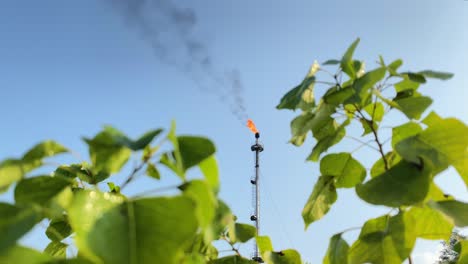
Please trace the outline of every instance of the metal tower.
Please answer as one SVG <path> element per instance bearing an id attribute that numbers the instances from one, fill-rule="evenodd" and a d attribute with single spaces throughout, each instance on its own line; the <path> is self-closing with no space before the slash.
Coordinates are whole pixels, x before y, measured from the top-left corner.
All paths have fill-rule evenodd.
<path id="1" fill-rule="evenodd" d="M 254 211 L 250 218 L 251 221 L 255 222 L 256 232 L 257 237 L 260 232 L 260 208 L 259 185 L 259 153 L 264 150 L 263 146 L 259 143 L 259 139 L 260 135 L 258 132 L 254 134 L 256 139 L 255 144 L 251 146 L 251 151 L 255 152 L 255 176 L 250 181 L 252 185 L 252 199 L 253 203 Z M 259 263 L 263 263 L 261 256 L 259 256 L 258 244 L 254 241 L 254 251 L 252 259 L 253 260 Z"/>

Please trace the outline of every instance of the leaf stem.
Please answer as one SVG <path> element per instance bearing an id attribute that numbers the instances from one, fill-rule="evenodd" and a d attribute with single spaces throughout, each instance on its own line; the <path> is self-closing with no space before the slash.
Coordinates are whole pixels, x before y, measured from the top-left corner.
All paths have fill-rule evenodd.
<path id="1" fill-rule="evenodd" d="M 354 105 L 355 107 L 357 112 L 360 114 L 361 118 L 368 122 L 370 128 L 374 136 L 375 142 L 377 143 L 379 151 L 381 155 L 384 162 L 384 166 L 386 171 L 388 171 L 389 170 L 388 163 L 385 157 L 385 154 L 383 150 L 383 145 L 380 141 L 378 135 L 377 130 L 376 130 L 371 122 L 373 122 L 373 120 L 369 120 L 365 118 L 359 107 L 355 104 Z"/>

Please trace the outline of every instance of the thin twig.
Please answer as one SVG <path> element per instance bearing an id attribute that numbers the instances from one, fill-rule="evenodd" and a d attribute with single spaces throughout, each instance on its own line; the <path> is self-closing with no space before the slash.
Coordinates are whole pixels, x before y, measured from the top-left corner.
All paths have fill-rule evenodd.
<path id="1" fill-rule="evenodd" d="M 359 139 L 352 136 L 345 135 L 347 136 L 344 137 L 352 139 L 362 144 L 363 145 L 364 145 L 377 151 L 380 152 L 379 149 L 375 147 L 370 144 L 369 143 L 374 140 L 370 140 L 366 142 L 362 141 Z"/>
<path id="2" fill-rule="evenodd" d="M 143 192 L 137 194 L 132 197 L 133 198 L 137 198 L 145 196 L 149 194 L 151 194 L 164 191 L 175 189 L 179 187 L 181 185 L 169 185 L 171 186 L 160 187 L 155 189 L 147 190 Z"/>

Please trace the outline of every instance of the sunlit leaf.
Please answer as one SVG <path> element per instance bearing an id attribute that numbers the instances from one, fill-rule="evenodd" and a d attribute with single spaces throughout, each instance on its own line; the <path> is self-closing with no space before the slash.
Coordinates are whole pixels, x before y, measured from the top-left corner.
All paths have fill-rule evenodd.
<path id="1" fill-rule="evenodd" d="M 42 204 L 46 203 L 61 192 L 64 189 L 68 186 L 72 185 L 73 181 L 66 178 L 46 176 L 38 176 L 36 177 L 21 180 L 17 185 L 15 189 L 15 201 L 18 203 L 29 204 L 33 203 Z"/>
<path id="2" fill-rule="evenodd" d="M 392 217 L 388 216 L 384 216 L 367 221 L 363 227 L 357 241 L 349 248 L 348 264 L 374 263 L 402 263 L 410 254 L 415 244 L 416 236 L 413 230 L 414 224 L 410 218 L 404 217 L 403 213 Z"/>
<path id="3" fill-rule="evenodd" d="M 267 236 L 257 236 L 256 239 L 257 245 L 259 249 L 259 250 L 262 254 L 265 252 L 269 251 L 273 251 L 273 247 L 270 238 Z"/>
<path id="4" fill-rule="evenodd" d="M 39 212 L 34 208 L 24 207 L 20 207 L 4 203 L 0 203 L 0 247 L 0 252 L 16 244 L 16 241 L 32 229 L 42 218 Z"/>
<path id="5" fill-rule="evenodd" d="M 411 217 L 414 222 L 414 231 L 417 237 L 428 239 L 443 240 L 448 240 L 452 233 L 453 227 L 453 223 L 446 218 L 443 214 L 431 208 L 427 207 L 419 207 L 413 206 L 405 215 L 405 217 Z"/>
<path id="6" fill-rule="evenodd" d="M 409 119 L 418 119 L 420 118 L 422 113 L 432 104 L 432 100 L 430 97 L 422 96 L 410 96 L 412 97 L 408 97 L 400 99 L 395 99 L 394 102 L 398 105 L 398 109 L 402 111 Z"/>
<path id="7" fill-rule="evenodd" d="M 433 78 L 443 80 L 447 80 L 452 78 L 454 74 L 446 72 L 441 72 L 429 70 L 423 70 L 425 71 L 421 71 L 417 73 L 420 74 L 427 78 Z"/>
<path id="8" fill-rule="evenodd" d="M 61 241 L 70 235 L 72 231 L 72 229 L 68 222 L 64 219 L 53 219 L 50 223 L 45 232 L 48 238 L 52 240 L 53 241 L 57 241 L 57 242 Z"/>
<path id="9" fill-rule="evenodd" d="M 182 159 L 183 167 L 186 170 L 198 164 L 209 157 L 214 154 L 216 150 L 214 144 L 208 139 L 203 137 L 187 136 L 179 136 L 177 137 L 179 148 L 180 154 Z"/>
<path id="10" fill-rule="evenodd" d="M 336 201 L 337 197 L 336 189 L 334 183 L 334 176 L 320 176 L 314 187 L 313 191 L 310 196 L 302 212 L 302 216 L 306 227 L 313 222 L 323 217 L 329 210 L 334 202 Z"/>
<path id="11" fill-rule="evenodd" d="M 210 261 L 209 264 L 256 264 L 257 262 L 242 257 L 237 255 L 232 255 L 234 256 L 228 256 L 218 259 Z"/>
<path id="12" fill-rule="evenodd" d="M 409 122 L 402 125 L 393 127 L 392 132 L 392 147 L 395 148 L 395 145 L 402 140 L 403 140 L 409 137 L 414 136 L 421 132 L 422 130 L 421 126 L 414 122 Z"/>
<path id="13" fill-rule="evenodd" d="M 367 105 L 368 106 L 364 107 L 364 111 L 368 113 L 371 118 L 374 122 L 379 122 L 383 119 L 384 113 L 384 107 L 382 103 L 378 102 Z"/>
<path id="14" fill-rule="evenodd" d="M 428 126 L 432 126 L 436 125 L 443 120 L 438 114 L 433 111 L 431 111 L 422 121 L 422 123 L 426 124 Z"/>
<path id="15" fill-rule="evenodd" d="M 428 204 L 429 206 L 441 212 L 453 220 L 455 225 L 458 227 L 464 227 L 468 226 L 468 203 L 465 203 L 454 200 L 449 200 L 447 201 L 437 201 L 439 202 L 429 201 Z"/>
<path id="16" fill-rule="evenodd" d="M 348 100 L 347 99 L 347 103 L 358 103 L 366 105 L 365 102 L 369 99 L 371 94 L 369 90 L 381 80 L 384 78 L 386 71 L 386 67 L 381 67 L 366 73 L 361 77 L 356 80 L 353 85 L 353 88 L 356 94 Z"/>
<path id="17" fill-rule="evenodd" d="M 195 180 L 188 182 L 179 187 L 185 195 L 189 197 L 195 201 L 196 205 L 195 211 L 200 227 L 205 228 L 209 226 L 215 216 L 215 210 L 217 201 L 215 196 L 212 190 L 208 184 L 204 181 L 200 180 Z"/>
<path id="18" fill-rule="evenodd" d="M 286 249 L 288 250 L 284 250 L 276 252 L 269 251 L 264 253 L 262 256 L 264 257 L 264 261 L 269 264 L 302 264 L 302 262 L 300 254 L 295 250 L 291 249 Z"/>
<path id="19" fill-rule="evenodd" d="M 454 166 L 468 187 L 468 127 L 460 121 L 452 118 L 441 120 L 415 136 L 403 140 L 396 144 L 395 148 L 399 154 L 405 159 L 414 163 L 426 166 L 431 166 L 437 172 L 444 170 L 450 165 Z"/>
<path id="20" fill-rule="evenodd" d="M 357 184 L 362 182 L 366 175 L 366 171 L 364 167 L 348 153 L 340 153 L 336 154 L 329 154 L 322 158 L 320 164 L 320 170 L 322 175 L 332 176 L 335 177 L 335 186 L 338 188 L 348 188 L 353 187 Z"/>
<path id="21" fill-rule="evenodd" d="M 53 257 L 65 258 L 66 256 L 66 250 L 68 246 L 67 244 L 60 242 L 53 241 L 49 243 L 45 249 L 44 252 Z"/>
<path id="22" fill-rule="evenodd" d="M 330 240 L 327 252 L 323 260 L 323 264 L 347 264 L 348 253 L 349 247 L 348 243 L 341 237 L 341 233 L 335 235 L 330 238 Z"/>
<path id="23" fill-rule="evenodd" d="M 239 223 L 235 223 L 235 230 L 234 234 L 230 234 L 231 241 L 236 242 L 240 242 L 244 243 L 251 239 L 255 237 L 256 233 L 256 229 L 254 226 L 246 224 Z"/>
<path id="24" fill-rule="evenodd" d="M 354 79 L 356 75 L 356 72 L 352 64 L 353 60 L 352 60 L 354 52 L 356 48 L 360 41 L 359 37 L 350 45 L 345 53 L 342 58 L 341 61 L 340 65 L 343 71 L 344 72 L 352 79 Z"/>
<path id="25" fill-rule="evenodd" d="M 304 92 L 312 86 L 312 88 L 315 81 L 315 76 L 310 76 L 312 77 L 307 77 L 297 86 L 284 95 L 280 101 L 280 103 L 275 107 L 278 109 L 287 109 L 294 110 L 298 109 L 301 105 L 301 102 L 303 102 L 303 96 Z"/>
<path id="26" fill-rule="evenodd" d="M 5 264 L 42 264 L 46 263 L 52 259 L 52 257 L 32 249 L 20 246 L 15 246 L 4 252 L 0 255 L 0 263 Z"/>
<path id="27" fill-rule="evenodd" d="M 336 129 L 332 134 L 326 136 L 318 141 L 314 147 L 311 153 L 308 157 L 307 160 L 314 161 L 318 161 L 319 158 L 322 153 L 326 151 L 332 146 L 336 144 L 342 140 L 346 133 L 345 128 L 350 122 L 349 119 L 344 122 L 338 127 Z"/>
<path id="28" fill-rule="evenodd" d="M 213 154 L 212 156 L 206 159 L 199 164 L 200 169 L 202 172 L 204 176 L 206 181 L 213 189 L 216 193 L 219 189 L 219 184 L 220 186 L 219 179 L 219 174 L 217 162 Z"/>
<path id="29" fill-rule="evenodd" d="M 428 192 L 431 178 L 430 171 L 428 168 L 421 168 L 414 164 L 404 161 L 400 161 L 400 162 L 381 175 L 375 177 L 363 184 L 357 185 L 356 190 L 359 197 L 365 201 L 372 204 L 383 205 L 394 207 L 405 205 L 411 205 L 423 201 Z"/>
<path id="30" fill-rule="evenodd" d="M 385 168 L 385 164 L 384 160 L 381 158 L 375 162 L 371 169 L 370 174 L 372 178 L 384 174 L 387 169 Z M 392 151 L 390 152 L 389 152 L 385 155 L 385 159 L 387 163 L 388 168 L 391 168 L 397 164 L 401 161 L 401 157 L 396 153 Z"/>

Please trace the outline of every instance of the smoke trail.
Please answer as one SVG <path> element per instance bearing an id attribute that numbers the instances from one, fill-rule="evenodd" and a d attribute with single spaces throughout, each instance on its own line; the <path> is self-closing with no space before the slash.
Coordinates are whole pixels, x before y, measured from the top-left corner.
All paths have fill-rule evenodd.
<path id="1" fill-rule="evenodd" d="M 194 36 L 193 31 L 197 23 L 197 16 L 193 9 L 178 7 L 169 0 L 107 0 L 123 17 L 126 23 L 137 31 L 145 42 L 149 44 L 155 55 L 161 62 L 171 66 L 186 74 L 202 90 L 216 95 L 221 102 L 228 104 L 231 113 L 243 123 L 247 118 L 246 109 L 242 95 L 243 89 L 240 73 L 237 69 L 224 70 L 222 74 L 216 71 L 220 67 L 215 67 L 212 56 L 205 44 Z"/>

